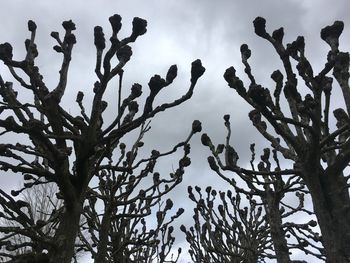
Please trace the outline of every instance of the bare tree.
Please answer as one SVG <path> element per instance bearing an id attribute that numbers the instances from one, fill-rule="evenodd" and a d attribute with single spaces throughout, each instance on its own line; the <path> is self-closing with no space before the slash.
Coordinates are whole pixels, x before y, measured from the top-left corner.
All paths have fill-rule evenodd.
<path id="1" fill-rule="evenodd" d="M 304 38 L 299 36 L 295 41 L 287 45 L 283 44 L 284 28 L 279 28 L 271 34 L 267 33 L 265 28 L 266 20 L 258 16 L 254 21 L 255 33 L 271 43 L 283 64 L 286 80 L 279 69 L 272 73 L 271 78 L 275 81 L 276 86 L 272 97 L 269 89 L 265 88 L 258 84 L 248 62 L 251 52 L 246 44 L 241 46 L 242 61 L 245 67 L 245 71 L 250 81 L 248 89 L 237 75 L 233 66 L 226 70 L 224 77 L 230 87 L 234 90 L 249 104 L 255 109 L 248 114 L 252 123 L 277 152 L 281 153 L 284 158 L 293 162 L 293 169 L 282 170 L 277 172 L 265 171 L 249 171 L 250 174 L 264 174 L 269 176 L 295 174 L 301 177 L 311 195 L 313 206 L 322 234 L 322 241 L 327 262 L 350 262 L 350 205 L 348 177 L 344 173 L 349 164 L 350 157 L 349 122 L 350 103 L 349 76 L 349 53 L 339 51 L 339 37 L 343 30 L 344 24 L 339 21 L 321 30 L 321 38 L 331 47 L 325 65 L 319 73 L 315 73 L 305 54 Z M 341 90 L 343 101 L 346 108 L 338 108 L 333 111 L 334 118 L 330 115 L 331 105 L 331 93 L 333 86 Z M 218 164 L 222 169 L 239 173 L 243 172 L 232 159 L 227 158 L 225 164 Z M 281 107 L 282 99 L 288 106 L 288 110 Z M 301 95 L 301 88 L 306 88 L 307 95 Z M 226 153 L 230 158 L 230 149 L 226 147 Z M 292 66 L 296 63 L 296 69 Z"/>
<path id="2" fill-rule="evenodd" d="M 62 205 L 62 201 L 56 198 L 57 187 L 51 183 L 37 183 L 36 185 L 30 188 L 22 187 L 21 198 L 13 202 L 14 200 L 2 190 L 0 190 L 0 196 L 2 211 L 1 224 L 3 227 L 2 236 L 0 240 L 2 247 L 0 254 L 2 262 L 7 259 L 15 259 L 24 255 L 33 255 L 42 253 L 43 248 L 42 244 L 38 242 L 32 242 L 33 238 L 28 238 L 28 235 L 22 234 L 23 232 L 16 230 L 25 229 L 29 226 L 26 224 L 22 225 L 22 223 L 27 221 L 20 220 L 11 213 L 16 212 L 16 210 L 12 209 L 11 204 L 15 205 L 20 204 L 26 209 L 20 210 L 33 222 L 37 222 L 42 225 L 40 232 L 43 236 L 53 237 L 58 221 L 57 215 L 61 209 Z M 30 175 L 26 175 L 27 180 L 31 179 Z M 39 233 L 35 231 L 31 234 L 38 235 Z M 23 207 L 19 206 L 19 210 Z M 8 231 L 4 231 L 7 227 Z M 51 215 L 54 215 L 55 220 Z"/>
<path id="3" fill-rule="evenodd" d="M 142 98 L 143 90 L 141 84 L 133 84 L 127 97 L 122 98 L 122 86 L 123 68 L 132 56 L 132 50 L 129 45 L 146 32 L 147 21 L 136 17 L 132 23 L 132 32 L 129 37 L 120 40 L 117 35 L 121 28 L 121 16 L 115 15 L 109 18 L 112 29 L 109 48 L 107 48 L 102 27 L 95 27 L 96 64 L 95 69 L 97 80 L 93 86 L 93 101 L 87 112 L 83 103 L 84 93 L 78 92 L 76 101 L 81 110 L 80 116 L 73 116 L 63 108 L 61 103 L 67 87 L 69 68 L 76 39 L 74 33 L 75 25 L 71 20 L 63 22 L 64 34 L 62 38 L 57 31 L 50 34 L 57 42 L 53 49 L 63 56 L 57 86 L 51 90 L 45 83 L 39 69 L 35 63 L 38 51 L 35 39 L 37 27 L 33 21 L 28 21 L 28 29 L 31 33 L 30 38 L 25 41 L 26 55 L 23 60 L 14 60 L 12 46 L 8 43 L 0 44 L 0 57 L 16 82 L 21 87 L 17 87 L 11 82 L 5 82 L 0 74 L 1 116 L 0 124 L 1 135 L 10 134 L 25 135 L 29 140 L 25 143 L 1 143 L 0 148 L 0 170 L 28 174 L 33 177 L 33 182 L 45 181 L 55 183 L 59 189 L 59 194 L 63 201 L 63 207 L 58 219 L 58 225 L 52 238 L 41 234 L 40 229 L 43 222 L 34 222 L 21 211 L 27 204 L 17 201 L 5 192 L 8 213 L 22 221 L 23 229 L 11 229 L 0 227 L 0 231 L 7 233 L 14 231 L 20 232 L 32 240 L 28 245 L 39 242 L 48 253 L 49 262 L 71 262 L 78 233 L 80 229 L 80 221 L 85 201 L 91 192 L 89 185 L 93 178 L 101 178 L 104 167 L 115 153 L 118 159 L 118 148 L 123 137 L 139 128 L 156 114 L 185 102 L 192 96 L 195 85 L 205 70 L 199 59 L 192 63 L 190 86 L 186 93 L 178 99 L 158 105 L 154 105 L 155 98 L 160 91 L 172 83 L 177 74 L 177 66 L 171 66 L 165 78 L 156 75 L 149 80 L 149 94 L 144 96 L 143 109 L 139 110 L 140 103 L 136 101 Z M 119 79 L 120 84 L 117 93 L 117 110 L 113 121 L 107 124 L 102 115 L 108 106 L 103 99 L 112 79 Z M 132 168 L 117 163 L 105 169 L 113 171 L 132 173 Z M 20 100 L 17 94 L 23 90 L 30 92 L 33 99 L 29 96 Z M 142 164 L 154 161 L 160 156 L 153 155 L 150 160 L 141 161 Z M 34 161 L 38 158 L 45 158 L 47 165 Z M 18 191 L 13 190 L 11 195 L 17 195 Z M 36 117 L 41 115 L 45 118 Z"/>
<path id="4" fill-rule="evenodd" d="M 234 259 L 234 262 L 265 262 L 266 258 L 276 258 L 278 262 L 301 262 L 299 261 L 292 261 L 290 257 L 291 251 L 296 249 L 324 260 L 323 248 L 320 244 L 320 236 L 313 228 L 317 226 L 316 221 L 310 220 L 304 223 L 298 223 L 291 221 L 290 217 L 307 215 L 309 218 L 314 213 L 304 208 L 304 199 L 308 192 L 301 177 L 292 173 L 291 169 L 282 171 L 276 150 L 273 151 L 271 162 L 270 150 L 266 148 L 260 158 L 260 162 L 256 166 L 255 159 L 255 144 L 250 145 L 252 157 L 250 161 L 251 169 L 242 168 L 238 163 L 238 155 L 230 143 L 231 131 L 230 116 L 225 114 L 224 119 L 228 133 L 225 144 L 214 145 L 207 134 L 202 134 L 202 143 L 210 149 L 212 156 L 208 157 L 208 161 L 212 170 L 228 183 L 236 193 L 235 197 L 230 189 L 227 193 L 221 192 L 219 205 L 215 206 L 216 191 L 208 187 L 206 191 L 208 195 L 204 202 L 200 189 L 196 189 L 201 198 L 196 200 L 191 190 L 189 193 L 190 199 L 196 203 L 195 216 L 195 226 L 200 225 L 201 219 L 197 216 L 199 210 L 204 224 L 217 226 L 215 234 L 206 233 L 207 228 L 198 228 L 199 235 L 190 237 L 190 232 L 183 229 L 186 234 L 189 243 L 198 242 L 202 245 L 207 243 L 216 244 L 208 250 L 212 252 L 199 262 L 230 262 Z M 240 178 L 236 180 L 230 172 L 227 176 L 224 170 L 233 171 Z M 233 169 L 226 169 L 222 159 L 231 164 Z M 241 208 L 241 199 L 246 200 L 247 206 Z M 276 165 L 273 170 L 273 161 Z M 228 242 L 232 246 L 227 246 Z M 197 253 L 196 249 L 191 249 Z"/>
<path id="5" fill-rule="evenodd" d="M 235 195 L 230 191 L 217 193 L 213 188 L 207 187 L 204 195 L 199 187 L 195 187 L 198 197 L 195 196 L 191 186 L 188 190 L 190 199 L 196 204 L 194 211 L 194 226 L 188 229 L 182 224 L 181 229 L 186 235 L 186 239 L 190 246 L 189 252 L 193 262 L 232 263 L 245 262 L 249 263 L 260 262 L 268 255 L 272 248 L 271 241 L 268 234 L 268 225 L 263 215 L 261 205 L 257 204 L 254 200 L 250 200 L 250 206 L 242 208 L 241 195 Z M 217 206 L 217 197 L 221 202 Z"/>
<path id="6" fill-rule="evenodd" d="M 163 197 L 177 186 L 182 180 L 185 167 L 189 166 L 191 162 L 189 157 L 190 147 L 187 143 L 193 134 L 201 130 L 200 122 L 194 121 L 190 135 L 185 141 L 177 145 L 169 152 L 163 153 L 153 150 L 150 158 L 136 162 L 136 157 L 140 149 L 144 144 L 142 140 L 145 132 L 149 130 L 149 126 L 143 126 L 137 139 L 128 152 L 125 144 L 120 143 L 120 157 L 116 164 L 112 164 L 112 158 L 109 164 L 102 166 L 99 175 L 99 185 L 89 190 L 87 197 L 88 201 L 83 213 L 86 223 L 82 228 L 80 235 L 82 243 L 81 249 L 89 251 L 96 262 L 177 262 L 178 255 L 170 259 L 175 238 L 172 236 L 174 229 L 171 223 L 185 211 L 181 207 L 174 215 L 169 216 L 173 207 L 173 202 L 169 199 L 163 202 Z M 167 178 L 155 171 L 157 158 L 168 154 L 183 146 L 184 154 L 178 164 L 178 169 Z M 119 171 L 113 168 L 117 167 L 122 163 L 122 167 L 130 167 L 130 171 Z M 138 169 L 143 162 L 145 167 Z"/>

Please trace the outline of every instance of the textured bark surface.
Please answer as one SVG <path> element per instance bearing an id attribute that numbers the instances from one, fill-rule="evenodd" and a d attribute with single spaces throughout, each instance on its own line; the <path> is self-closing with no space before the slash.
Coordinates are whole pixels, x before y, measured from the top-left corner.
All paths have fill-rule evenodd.
<path id="1" fill-rule="evenodd" d="M 69 209 L 63 212 L 60 219 L 60 223 L 57 229 L 56 233 L 54 237 L 55 242 L 55 246 L 49 251 L 49 263 L 71 263 L 73 256 L 75 253 L 75 246 L 77 235 L 79 228 L 81 212 L 82 208 L 81 204 L 75 204 Z"/>
<path id="2" fill-rule="evenodd" d="M 273 244 L 276 256 L 277 263 L 290 263 L 291 261 L 289 253 L 289 247 L 288 249 L 285 233 L 282 226 L 282 221 L 279 204 L 280 200 L 277 200 L 272 197 L 267 197 L 268 208 L 266 212 L 267 217 L 270 225 L 270 230 Z"/>
<path id="3" fill-rule="evenodd" d="M 349 218 L 349 213 L 345 206 L 350 202 L 349 197 L 343 194 L 339 194 L 340 190 L 338 187 L 334 187 L 335 180 L 324 180 L 323 175 L 317 172 L 311 167 L 312 170 L 307 175 L 308 187 L 309 187 L 312 198 L 314 210 L 319 223 L 322 235 L 322 240 L 325 250 L 327 262 L 350 262 L 350 239 L 349 235 L 350 227 L 350 221 L 342 219 Z M 337 191 L 339 193 L 332 194 L 330 193 Z"/>

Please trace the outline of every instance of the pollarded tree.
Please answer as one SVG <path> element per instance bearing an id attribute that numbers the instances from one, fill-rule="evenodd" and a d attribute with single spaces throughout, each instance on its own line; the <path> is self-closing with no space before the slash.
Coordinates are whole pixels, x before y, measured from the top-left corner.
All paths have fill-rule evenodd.
<path id="1" fill-rule="evenodd" d="M 190 186 L 188 189 L 189 197 L 195 204 L 193 219 L 194 219 L 194 225 L 187 229 L 183 224 L 180 229 L 186 234 L 186 239 L 190 247 L 189 252 L 193 262 L 204 263 L 234 263 L 245 262 L 249 263 L 258 262 L 263 262 L 265 257 L 271 255 L 272 246 L 268 231 L 269 231 L 268 224 L 262 212 L 262 205 L 251 199 L 248 206 L 243 207 L 240 193 L 235 195 L 230 189 L 226 192 L 218 192 L 210 186 L 205 189 L 205 193 L 201 191 L 201 187 L 195 186 L 196 194 Z"/>
<path id="2" fill-rule="evenodd" d="M 258 16 L 254 21 L 255 33 L 271 43 L 283 63 L 284 75 L 279 69 L 272 73 L 271 78 L 275 81 L 276 86 L 272 97 L 269 89 L 265 88 L 258 84 L 248 62 L 251 52 L 246 44 L 241 46 L 242 61 L 245 67 L 245 71 L 250 81 L 248 89 L 237 75 L 233 66 L 226 70 L 224 77 L 230 87 L 234 90 L 249 104 L 255 109 L 248 114 L 253 124 L 275 150 L 294 163 L 293 172 L 302 178 L 311 195 L 314 211 L 320 227 L 327 262 L 350 262 L 350 203 L 348 177 L 345 173 L 350 161 L 349 119 L 350 107 L 349 68 L 349 53 L 339 51 L 339 38 L 343 30 L 344 24 L 339 21 L 321 30 L 321 37 L 330 47 L 326 62 L 323 68 L 319 73 L 315 73 L 305 54 L 305 47 L 304 38 L 299 36 L 295 41 L 287 45 L 283 44 L 284 28 L 277 29 L 270 35 L 265 28 L 266 20 Z M 336 108 L 333 112 L 334 118 L 330 115 L 331 108 L 331 93 L 333 86 L 342 92 L 342 98 L 332 98 L 337 100 L 342 99 L 346 108 Z M 229 161 L 221 167 L 225 170 L 240 171 L 234 163 Z M 283 97 L 289 109 L 282 109 L 280 101 Z M 304 97 L 301 93 L 301 89 L 306 89 L 307 93 Z M 283 171 L 279 172 L 283 176 L 287 171 Z M 296 62 L 296 69 L 292 66 Z"/>
<path id="3" fill-rule="evenodd" d="M 195 220 L 195 227 L 199 233 L 198 237 L 193 236 L 187 239 L 190 244 L 197 243 L 202 245 L 196 247 L 192 245 L 191 249 L 197 254 L 200 262 L 255 262 L 265 262 L 266 258 L 275 259 L 280 263 L 301 262 L 290 259 L 291 250 L 298 250 L 306 254 L 310 254 L 320 259 L 325 258 L 322 246 L 320 246 L 320 236 L 313 228 L 318 224 L 313 219 L 303 223 L 292 222 L 291 217 L 313 216 L 313 213 L 304 207 L 304 199 L 308 192 L 301 177 L 295 174 L 293 170 L 282 170 L 277 155 L 277 151 L 273 150 L 271 162 L 270 150 L 265 148 L 258 164 L 255 163 L 256 156 L 254 143 L 250 147 L 252 157 L 250 162 L 251 168 L 247 169 L 238 164 L 238 155 L 230 143 L 231 131 L 230 116 L 225 114 L 224 119 L 228 133 L 225 144 L 215 146 L 207 134 L 202 134 L 202 143 L 210 149 L 212 156 L 208 157 L 208 161 L 212 170 L 230 185 L 232 189 L 226 192 L 220 192 L 220 202 L 215 200 L 216 191 L 207 187 L 207 198 L 203 198 L 199 188 L 197 188 L 200 198 L 196 199 L 190 190 L 190 199 L 196 203 Z M 212 244 L 206 257 L 201 257 L 198 248 L 203 248 L 203 244 Z M 197 228 L 202 223 L 208 225 L 216 225 L 215 232 L 208 231 L 208 227 Z M 242 208 L 241 199 L 246 200 L 246 206 Z M 232 168 L 228 168 L 223 163 L 230 163 Z M 188 238 L 191 232 L 185 230 Z M 226 174 L 225 170 L 235 172 Z M 236 191 L 235 197 L 231 191 Z"/>
<path id="4" fill-rule="evenodd" d="M 177 262 L 178 254 L 171 259 L 172 250 L 175 239 L 173 235 L 174 228 L 172 224 L 184 211 L 181 207 L 176 213 L 172 213 L 173 203 L 169 198 L 164 202 L 163 197 L 177 186 L 182 180 L 184 170 L 191 162 L 189 157 L 190 147 L 188 143 L 193 134 L 201 130 L 201 125 L 199 121 L 194 121 L 190 135 L 185 141 L 178 144 L 170 151 L 162 154 L 155 150 L 152 151 L 150 158 L 136 161 L 138 153 L 143 145 L 144 134 L 149 130 L 149 126 L 143 126 L 139 135 L 135 142 L 127 152 L 126 144 L 120 143 L 120 157 L 115 164 L 111 158 L 109 164 L 101 166 L 101 171 L 98 175 L 99 179 L 98 186 L 90 189 L 87 195 L 87 203 L 84 207 L 83 214 L 86 222 L 82 227 L 79 237 L 81 241 L 80 249 L 90 252 L 96 262 L 160 262 Z M 177 170 L 168 177 L 162 176 L 155 171 L 157 158 L 175 152 L 178 147 L 184 147 L 184 155 L 179 161 Z M 123 171 L 116 168 L 121 166 L 131 169 Z M 142 169 L 138 169 L 142 163 L 147 163 Z"/>
<path id="5" fill-rule="evenodd" d="M 171 66 L 165 78 L 155 75 L 148 83 L 149 93 L 142 97 L 143 91 L 141 84 L 133 84 L 126 98 L 122 98 L 122 89 L 120 85 L 118 92 L 117 109 L 113 120 L 109 124 L 102 116 L 108 105 L 103 99 L 111 81 L 119 78 L 120 83 L 123 75 L 123 68 L 133 54 L 129 45 L 146 32 L 147 21 L 134 17 L 131 36 L 121 39 L 117 38 L 121 27 L 121 16 L 115 15 L 109 18 L 112 30 L 108 49 L 102 28 L 97 26 L 94 31 L 96 51 L 96 62 L 95 71 L 97 80 L 93 86 L 93 101 L 89 108 L 83 104 L 84 92 L 78 92 L 76 101 L 81 110 L 81 116 L 73 116 L 62 107 L 62 100 L 67 88 L 69 68 L 76 39 L 74 34 L 75 24 L 71 21 L 63 21 L 64 34 L 62 38 L 57 31 L 50 34 L 57 42 L 53 49 L 63 56 L 58 82 L 56 88 L 51 88 L 46 85 L 35 61 L 38 51 L 35 39 L 37 27 L 33 21 L 28 21 L 28 28 L 31 34 L 25 42 L 26 54 L 24 60 L 14 60 L 12 46 L 8 43 L 0 44 L 0 57 L 19 87 L 10 82 L 5 82 L 0 74 L 0 94 L 2 99 L 0 109 L 1 118 L 0 122 L 1 136 L 17 134 L 26 136 L 28 142 L 18 143 L 1 143 L 0 148 L 0 170 L 30 175 L 34 178 L 34 182 L 43 180 L 57 184 L 60 196 L 63 200 L 63 208 L 59 216 L 59 222 L 53 238 L 41 235 L 39 230 L 34 234 L 35 229 L 40 229 L 38 222 L 33 222 L 20 210 L 27 205 L 12 198 L 14 214 L 28 226 L 23 233 L 41 243 L 47 251 L 50 262 L 71 262 L 75 243 L 80 226 L 80 220 L 85 200 L 88 196 L 92 178 L 98 178 L 102 171 L 101 166 L 105 165 L 115 153 L 118 160 L 118 147 L 122 138 L 138 128 L 149 119 L 153 118 L 156 114 L 185 102 L 192 96 L 195 85 L 205 70 L 198 59 L 192 63 L 190 87 L 183 96 L 171 102 L 154 105 L 155 98 L 160 91 L 172 83 L 177 74 L 177 66 Z M 116 171 L 126 171 L 131 174 L 131 168 L 117 164 L 112 168 Z M 31 93 L 32 101 L 28 95 L 22 100 L 16 95 L 23 90 Z M 138 99 L 144 97 L 143 108 L 139 109 Z M 16 195 L 19 191 L 13 190 L 11 195 Z M 38 158 L 46 163 L 37 162 Z M 159 156 L 152 156 L 153 161 Z M 85 111 L 86 107 L 90 112 Z"/>

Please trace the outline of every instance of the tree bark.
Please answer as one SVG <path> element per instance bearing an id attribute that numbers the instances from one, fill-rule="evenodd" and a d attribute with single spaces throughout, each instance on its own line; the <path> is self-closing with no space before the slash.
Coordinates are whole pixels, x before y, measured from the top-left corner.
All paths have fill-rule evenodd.
<path id="1" fill-rule="evenodd" d="M 49 263 L 71 263 L 74 254 L 75 242 L 76 238 L 80 225 L 80 219 L 82 208 L 81 202 L 77 202 L 64 211 L 60 219 L 60 223 L 57 230 L 55 237 L 56 245 L 49 252 Z"/>
<path id="2" fill-rule="evenodd" d="M 289 263 L 291 262 L 288 249 L 287 242 L 285 236 L 285 232 L 283 231 L 282 224 L 282 220 L 281 215 L 279 209 L 279 199 L 278 201 L 272 196 L 268 196 L 267 199 L 268 204 L 268 208 L 267 215 L 270 226 L 271 235 L 275 251 L 276 257 L 278 263 Z"/>
<path id="3" fill-rule="evenodd" d="M 304 177 L 311 195 L 314 209 L 322 234 L 322 242 L 324 246 L 327 260 L 326 262 L 350 262 L 350 221 L 348 205 L 350 202 L 349 193 L 344 193 L 344 189 L 348 189 L 345 184 L 342 188 L 341 175 L 329 175 L 325 175 L 320 168 L 318 169 L 314 167 L 306 167 Z"/>
<path id="4" fill-rule="evenodd" d="M 108 206 L 103 216 L 99 232 L 99 243 L 97 249 L 97 255 L 94 262 L 97 263 L 105 263 L 107 260 L 107 255 L 108 237 L 110 229 L 111 216 L 111 212 L 110 214 L 112 207 Z"/>

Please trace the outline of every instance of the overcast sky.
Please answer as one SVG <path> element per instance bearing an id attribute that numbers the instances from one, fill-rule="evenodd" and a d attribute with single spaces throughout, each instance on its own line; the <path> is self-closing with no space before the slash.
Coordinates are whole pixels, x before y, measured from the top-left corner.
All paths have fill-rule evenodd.
<path id="1" fill-rule="evenodd" d="M 177 108 L 161 114 L 152 122 L 152 129 L 146 137 L 148 147 L 163 150 L 170 149 L 172 145 L 186 137 L 194 119 L 202 120 L 204 130 L 218 143 L 224 142 L 225 130 L 221 116 L 227 113 L 231 114 L 234 136 L 232 143 L 240 154 L 242 162 L 249 157 L 249 144 L 255 141 L 259 143 L 261 139 L 247 117 L 249 109 L 233 90 L 229 89 L 222 76 L 226 68 L 233 65 L 243 77 L 239 50 L 241 43 L 247 43 L 252 51 L 251 65 L 258 82 L 267 86 L 272 83 L 268 76 L 276 69 L 282 66 L 270 45 L 255 35 L 252 23 L 255 17 L 261 16 L 267 19 L 267 30 L 271 32 L 279 27 L 284 26 L 286 43 L 295 40 L 298 35 L 305 35 L 306 53 L 317 71 L 324 63 L 328 47 L 319 37 L 320 29 L 336 20 L 345 21 L 345 28 L 341 41 L 341 49 L 346 51 L 350 49 L 350 18 L 349 14 L 350 2 L 346 0 L 216 0 L 142 0 L 121 1 L 117 0 L 69 0 L 59 1 L 37 0 L 28 1 L 2 0 L 0 7 L 0 43 L 9 42 L 13 45 L 15 58 L 22 59 L 24 52 L 24 40 L 30 36 L 27 30 L 27 22 L 30 18 L 38 24 L 37 43 L 40 55 L 38 62 L 46 81 L 50 87 L 54 87 L 57 81 L 60 56 L 51 49 L 55 42 L 50 36 L 51 31 L 62 31 L 61 21 L 72 19 L 76 24 L 77 45 L 73 48 L 73 57 L 67 92 L 63 100 L 69 111 L 76 111 L 74 100 L 78 90 L 83 90 L 89 99 L 96 78 L 93 73 L 94 61 L 93 28 L 97 25 L 103 26 L 107 40 L 110 32 L 108 17 L 114 14 L 120 14 L 123 19 L 123 29 L 120 34 L 126 36 L 131 32 L 131 20 L 136 16 L 146 19 L 148 23 L 148 32 L 133 44 L 133 56 L 130 62 L 125 68 L 125 88 L 137 81 L 146 88 L 149 78 L 155 74 L 165 75 L 169 65 L 177 64 L 179 69 L 178 77 L 172 86 L 162 93 L 157 101 L 171 101 L 183 94 L 189 86 L 190 69 L 192 60 L 200 58 L 207 71 L 199 81 L 192 99 Z M 205 161 L 209 153 L 200 145 L 198 136 L 192 142 L 192 158 L 193 164 L 187 171 L 183 184 L 177 188 L 175 206 L 184 206 L 188 203 L 186 191 L 187 185 L 195 183 L 206 185 L 222 185 L 219 179 L 210 172 Z M 170 160 L 165 163 L 170 167 L 163 167 L 164 171 L 171 171 L 171 166 L 177 163 Z M 190 207 L 182 220 L 186 222 L 192 217 Z M 0 69 L 4 78 L 7 76 L 1 64 Z M 179 244 L 183 245 L 183 237 L 179 236 Z M 113 99 L 113 89 L 109 93 Z"/>

